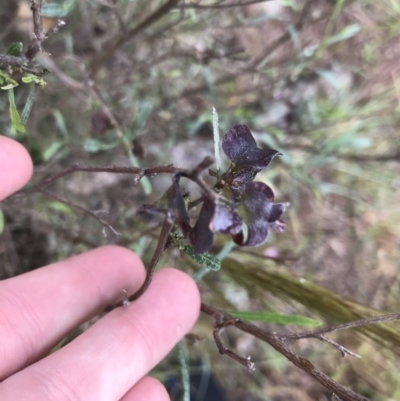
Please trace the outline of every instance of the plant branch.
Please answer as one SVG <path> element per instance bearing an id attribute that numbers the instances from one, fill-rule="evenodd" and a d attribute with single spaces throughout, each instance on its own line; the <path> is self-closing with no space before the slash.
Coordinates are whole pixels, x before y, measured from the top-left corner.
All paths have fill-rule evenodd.
<path id="1" fill-rule="evenodd" d="M 257 326 L 249 323 L 245 323 L 236 319 L 230 315 L 211 306 L 201 303 L 201 311 L 214 318 L 217 322 L 217 326 L 221 324 L 221 320 L 235 326 L 235 327 L 260 339 L 266 342 L 283 355 L 297 367 L 310 375 L 322 385 L 338 396 L 344 401 L 369 401 L 371 400 L 345 387 L 334 381 L 315 366 L 310 361 L 295 354 L 285 343 L 283 339 L 284 335 L 280 336 L 279 334 L 270 332 L 263 330 Z M 226 352 L 225 347 L 219 348 L 220 352 L 228 354 L 229 357 L 234 351 Z M 238 354 L 234 359 L 242 358 Z M 217 345 L 222 346 L 217 343 Z"/>
<path id="2" fill-rule="evenodd" d="M 0 54 L 0 69 L 4 69 L 8 67 L 13 67 L 19 69 L 24 72 L 32 74 L 39 77 L 43 76 L 49 72 L 47 69 L 37 70 L 28 66 L 28 59 L 24 55 L 19 57 L 4 54 Z"/>
<path id="3" fill-rule="evenodd" d="M 31 8 L 33 20 L 34 30 L 33 35 L 34 35 L 32 40 L 25 55 L 30 62 L 38 53 L 42 51 L 42 43 L 46 36 L 43 31 L 43 27 L 41 10 L 42 6 L 42 0 L 31 0 Z"/>
<path id="4" fill-rule="evenodd" d="M 129 174 L 138 176 L 135 183 L 139 182 L 141 178 L 145 176 L 150 177 L 160 174 L 179 174 L 197 183 L 199 187 L 208 193 L 211 190 L 204 181 L 200 175 L 201 171 L 207 169 L 213 162 L 213 157 L 207 157 L 197 166 L 191 170 L 179 168 L 172 165 L 159 166 L 153 167 L 133 167 L 111 166 L 87 166 L 76 164 L 68 167 L 63 170 L 48 177 L 32 187 L 22 190 L 7 199 L 12 199 L 13 197 L 36 192 L 41 192 L 44 188 L 58 180 L 70 174 L 77 172 L 104 172 L 122 174 Z"/>
<path id="5" fill-rule="evenodd" d="M 77 164 L 74 164 L 57 173 L 54 174 L 43 180 L 37 184 L 29 188 L 20 191 L 11 197 L 9 199 L 15 196 L 37 192 L 41 190 L 59 179 L 76 172 L 104 172 L 122 174 L 138 175 L 140 177 L 145 175 L 150 176 L 163 173 L 172 174 L 181 170 L 170 165 L 168 166 L 162 166 L 145 168 L 133 167 L 105 166 L 85 166 Z"/>
<path id="6" fill-rule="evenodd" d="M 252 362 L 250 357 L 244 357 L 240 356 L 223 345 L 220 335 L 225 328 L 231 325 L 234 325 L 240 320 L 235 318 L 229 319 L 224 319 L 223 315 L 218 317 L 217 323 L 214 326 L 213 335 L 215 342 L 221 355 L 227 355 L 241 364 L 251 371 L 255 371 L 255 364 Z"/>

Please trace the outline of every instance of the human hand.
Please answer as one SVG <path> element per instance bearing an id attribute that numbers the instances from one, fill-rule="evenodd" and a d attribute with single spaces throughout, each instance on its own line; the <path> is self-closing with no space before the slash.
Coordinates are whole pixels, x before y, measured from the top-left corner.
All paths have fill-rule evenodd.
<path id="1" fill-rule="evenodd" d="M 126 249 L 115 246 L 105 246 L 10 279 L 0 281 L 0 400 L 37 401 L 118 401 L 154 401 L 170 400 L 162 384 L 145 374 L 167 354 L 179 339 L 192 327 L 199 313 L 200 299 L 196 285 L 186 274 L 174 269 L 163 269 L 155 274 L 153 281 L 146 293 L 131 305 L 113 310 L 66 346 L 47 356 L 48 352 L 69 332 L 123 296 L 122 288 L 131 294 L 139 288 L 145 277 L 144 267 L 136 255 Z M 15 192 L 28 181 L 32 173 L 32 162 L 26 150 L 16 142 L 0 135 L 0 200 Z"/>

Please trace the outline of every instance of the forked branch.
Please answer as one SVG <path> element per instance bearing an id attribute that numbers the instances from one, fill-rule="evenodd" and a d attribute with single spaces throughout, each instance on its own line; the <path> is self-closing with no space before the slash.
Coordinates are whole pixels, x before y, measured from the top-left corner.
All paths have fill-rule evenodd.
<path id="1" fill-rule="evenodd" d="M 224 346 L 219 336 L 215 337 L 216 332 L 219 334 L 221 327 L 226 327 L 230 325 L 242 331 L 250 334 L 266 342 L 283 355 L 296 366 L 311 376 L 326 388 L 330 390 L 336 398 L 345 401 L 370 401 L 370 399 L 347 388 L 334 381 L 320 370 L 308 360 L 294 353 L 286 344 L 286 340 L 296 340 L 306 338 L 318 338 L 326 341 L 337 348 L 344 354 L 359 356 L 330 340 L 325 338 L 323 335 L 334 331 L 363 326 L 374 323 L 400 320 L 400 314 L 392 314 L 363 319 L 339 325 L 306 332 L 302 332 L 290 334 L 284 334 L 274 333 L 264 330 L 253 324 L 244 322 L 224 312 L 209 305 L 201 303 L 201 311 L 215 319 L 214 337 L 218 348 L 221 354 L 226 354 L 241 363 L 249 359 L 238 355 Z"/>

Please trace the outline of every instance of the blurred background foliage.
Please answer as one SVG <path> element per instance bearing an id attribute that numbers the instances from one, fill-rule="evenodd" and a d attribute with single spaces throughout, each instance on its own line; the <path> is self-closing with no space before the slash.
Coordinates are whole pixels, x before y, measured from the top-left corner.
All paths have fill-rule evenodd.
<path id="1" fill-rule="evenodd" d="M 208 274 L 200 283 L 204 301 L 227 310 L 259 311 L 300 314 L 331 324 L 399 310 L 400 210 L 399 204 L 400 184 L 400 106 L 400 0 L 337 0 L 272 0 L 240 7 L 233 1 L 68 0 L 50 4 L 45 2 L 45 28 L 50 29 L 58 15 L 66 20 L 66 26 L 43 43 L 46 51 L 36 61 L 53 72 L 45 77 L 46 85 L 38 89 L 25 133 L 12 131 L 7 91 L 0 91 L 0 131 L 17 139 L 27 147 L 35 163 L 34 182 L 73 163 L 96 165 L 159 165 L 173 163 L 180 167 L 192 167 L 206 155 L 212 154 L 212 106 L 218 110 L 222 134 L 236 123 L 249 125 L 259 145 L 276 149 L 284 153 L 256 178 L 271 185 L 278 201 L 292 204 L 286 214 L 287 230 L 282 234 L 272 235 L 265 245 L 256 249 L 236 248 L 223 260 L 221 271 Z M 106 243 L 116 243 L 131 248 L 148 263 L 160 228 L 159 219 L 135 217 L 136 209 L 142 204 L 156 201 L 170 184 L 170 177 L 159 176 L 136 183 L 132 177 L 100 173 L 77 173 L 55 183 L 50 189 L 57 195 L 93 210 L 122 234 L 119 238 L 90 216 L 44 195 L 32 195 L 1 205 L 5 221 L 0 240 L 0 277 L 6 278 Z M 226 357 L 219 356 L 212 341 L 210 319 L 202 317 L 193 331 L 203 338 L 195 347 L 189 339 L 185 344 L 192 371 L 200 389 L 192 399 L 201 401 L 212 371 L 229 400 L 254 401 L 327 400 L 329 393 L 265 344 L 229 329 L 226 338 L 227 344 L 256 362 L 257 372 L 249 373 Z M 333 334 L 331 338 L 363 356 L 362 360 L 343 358 L 336 349 L 312 339 L 293 343 L 293 348 L 341 383 L 375 400 L 399 400 L 400 390 L 397 369 L 400 350 L 399 324 L 393 323 Z M 33 28 L 29 2 L 0 0 L 0 53 L 6 53 L 11 44 L 22 41 L 25 51 Z M 153 373 L 168 385 L 173 400 L 179 399 L 179 366 L 174 353 Z M 177 249 L 167 251 L 160 265 L 171 264 L 191 273 L 200 267 Z M 14 90 L 16 107 L 21 112 L 35 83 L 24 83 L 17 73 L 11 77 L 20 84 Z M 218 236 L 211 253 L 217 254 L 226 243 L 226 237 Z M 294 330 L 291 326 L 268 325 L 275 331 Z M 186 183 L 194 200 L 197 189 Z"/>

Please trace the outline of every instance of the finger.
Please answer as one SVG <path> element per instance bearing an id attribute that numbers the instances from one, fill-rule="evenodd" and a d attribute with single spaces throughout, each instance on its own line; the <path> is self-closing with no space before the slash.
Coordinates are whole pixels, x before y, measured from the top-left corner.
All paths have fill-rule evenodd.
<path id="1" fill-rule="evenodd" d="M 0 326 L 1 330 L 0 353 L 0 380 L 30 364 L 44 355 L 74 328 L 105 308 L 106 306 L 123 298 L 122 288 L 131 293 L 138 289 L 144 278 L 144 268 L 139 258 L 129 250 L 115 246 L 105 246 L 14 278 L 0 282 Z"/>
<path id="2" fill-rule="evenodd" d="M 24 147 L 17 142 L 9 138 L 0 135 L 0 200 L 4 199 L 25 185 L 29 180 L 32 174 L 33 168 L 32 162 L 29 154 Z"/>
<path id="3" fill-rule="evenodd" d="M 136 383 L 167 354 L 180 338 L 192 327 L 199 313 L 200 299 L 197 287 L 190 277 L 176 269 L 163 269 L 156 274 L 152 283 L 143 296 L 129 306 L 115 309 L 91 327 L 79 337 L 55 353 L 5 380 L 0 386 L 0 399 L 53 401 L 54 400 L 116 401 L 121 399 L 132 386 Z"/>
<path id="4" fill-rule="evenodd" d="M 169 401 L 170 398 L 164 386 L 157 380 L 151 377 L 147 376 L 142 379 L 132 388 L 126 393 L 120 401 Z"/>

